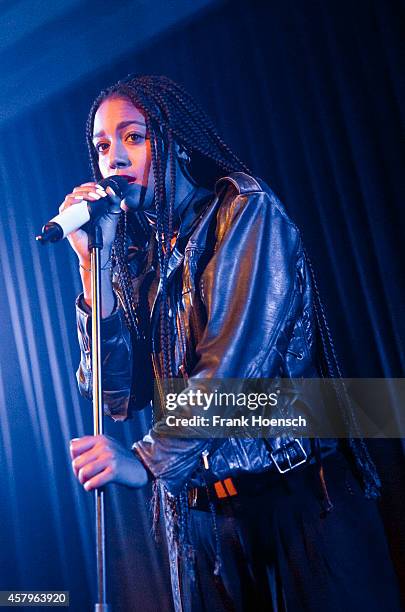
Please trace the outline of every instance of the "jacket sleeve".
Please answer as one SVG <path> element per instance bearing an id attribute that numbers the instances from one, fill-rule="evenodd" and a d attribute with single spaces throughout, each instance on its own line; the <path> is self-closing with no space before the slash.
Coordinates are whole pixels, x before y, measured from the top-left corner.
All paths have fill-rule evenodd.
<path id="1" fill-rule="evenodd" d="M 300 242 L 300 235 L 295 225 L 290 221 L 276 197 L 272 193 L 259 192 L 237 196 L 219 209 L 215 252 L 201 276 L 200 289 L 207 313 L 207 322 L 202 336 L 196 348 L 197 362 L 188 380 L 188 385 L 198 387 L 198 379 L 274 377 L 280 372 L 296 315 L 296 271 Z M 144 439 L 134 444 L 134 449 L 151 472 L 158 477 L 172 494 L 176 494 L 184 485 L 198 466 L 202 451 L 212 444 L 209 440 L 173 438 L 165 421 L 158 421 Z"/>
<path id="2" fill-rule="evenodd" d="M 132 410 L 140 410 L 150 403 L 152 396 L 152 378 L 150 362 L 150 352 L 145 340 L 134 341 L 125 323 L 122 307 L 117 307 L 111 315 L 101 321 L 101 353 L 103 377 L 103 402 L 105 414 L 116 420 L 124 420 L 130 416 Z M 81 356 L 77 377 L 80 393 L 88 399 L 92 400 L 91 327 L 91 313 L 81 294 L 76 301 L 77 328 Z"/>

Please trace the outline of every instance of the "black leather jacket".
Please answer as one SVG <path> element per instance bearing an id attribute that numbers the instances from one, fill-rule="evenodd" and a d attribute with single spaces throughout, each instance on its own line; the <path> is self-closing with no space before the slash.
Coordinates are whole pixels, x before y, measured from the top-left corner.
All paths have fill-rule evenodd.
<path id="1" fill-rule="evenodd" d="M 187 372 L 190 385 L 194 379 L 229 378 L 317 377 L 316 331 L 311 281 L 300 233 L 273 192 L 261 181 L 243 173 L 234 173 L 217 182 L 215 197 L 206 193 L 189 207 L 181 225 L 177 241 L 169 263 L 170 314 L 175 341 L 173 356 L 176 372 Z M 177 494 L 185 484 L 199 484 L 198 476 L 203 451 L 208 456 L 211 475 L 218 479 L 244 472 L 260 472 L 273 466 L 267 445 L 263 440 L 229 438 L 213 448 L 211 440 L 165 437 L 167 425 L 162 421 L 156 423 L 143 439 L 132 447 L 153 475 L 159 478 L 172 494 Z M 120 306 L 111 316 L 102 321 L 103 349 L 103 382 L 105 410 L 113 419 L 125 419 L 131 410 L 143 408 L 152 398 L 150 354 L 153 358 L 156 377 L 161 376 L 158 343 L 157 309 L 152 307 L 150 330 L 151 347 L 147 340 L 131 341 Z M 77 303 L 77 311 L 81 361 L 77 375 L 81 394 L 91 398 L 90 317 L 79 296 Z M 152 267 L 138 277 L 138 286 L 151 285 Z M 333 450 L 336 441 L 330 441 L 328 448 Z"/>

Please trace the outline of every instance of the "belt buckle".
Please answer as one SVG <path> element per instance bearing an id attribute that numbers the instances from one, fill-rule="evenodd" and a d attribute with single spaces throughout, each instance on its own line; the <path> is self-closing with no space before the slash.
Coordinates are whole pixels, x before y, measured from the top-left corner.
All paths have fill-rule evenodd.
<path id="1" fill-rule="evenodd" d="M 293 441 L 281 446 L 281 447 L 270 454 L 273 461 L 280 473 L 283 474 L 293 469 L 306 462 L 307 458 L 307 454 L 302 445 L 299 439 L 295 438 Z M 289 453 L 290 449 L 294 450 L 291 457 Z M 287 463 L 287 467 L 284 468 L 283 463 Z"/>

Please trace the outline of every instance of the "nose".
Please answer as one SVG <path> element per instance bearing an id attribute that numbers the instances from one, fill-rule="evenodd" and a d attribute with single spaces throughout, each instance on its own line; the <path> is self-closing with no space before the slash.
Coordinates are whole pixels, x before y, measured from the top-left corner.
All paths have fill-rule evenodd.
<path id="1" fill-rule="evenodd" d="M 128 167 L 131 163 L 128 157 L 125 147 L 118 139 L 117 141 L 110 144 L 109 159 L 109 165 L 111 169 L 115 169 Z"/>

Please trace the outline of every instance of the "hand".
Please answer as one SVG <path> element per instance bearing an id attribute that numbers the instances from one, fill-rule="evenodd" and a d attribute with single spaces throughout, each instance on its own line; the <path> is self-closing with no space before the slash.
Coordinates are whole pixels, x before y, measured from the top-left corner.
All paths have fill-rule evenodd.
<path id="1" fill-rule="evenodd" d="M 104 435 L 86 436 L 70 440 L 70 453 L 72 460 L 72 467 L 75 475 L 87 491 L 100 487 L 108 483 L 113 482 L 135 488 L 143 487 L 148 481 L 148 475 L 141 461 L 114 439 Z"/>
<path id="2" fill-rule="evenodd" d="M 120 200 L 111 187 L 105 189 L 95 182 L 88 182 L 76 187 L 67 195 L 59 208 L 59 213 L 68 208 L 85 200 L 92 202 L 108 195 L 120 205 Z M 114 240 L 119 217 L 119 214 L 106 213 L 99 222 L 103 232 L 103 257 L 102 266 L 107 260 L 110 254 L 112 244 Z M 68 235 L 69 242 L 76 253 L 80 262 L 85 268 L 89 268 L 90 256 L 88 248 L 88 238 L 87 234 L 84 230 L 80 229 Z"/>

